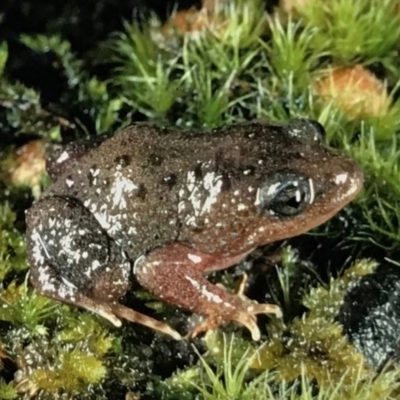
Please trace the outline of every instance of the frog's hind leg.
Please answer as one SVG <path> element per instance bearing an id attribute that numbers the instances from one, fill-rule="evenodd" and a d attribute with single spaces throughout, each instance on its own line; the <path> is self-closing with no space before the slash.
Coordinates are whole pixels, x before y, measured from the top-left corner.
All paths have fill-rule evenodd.
<path id="1" fill-rule="evenodd" d="M 101 227 L 95 217 L 75 199 L 60 197 L 48 197 L 37 202 L 27 213 L 27 240 L 31 279 L 33 286 L 43 295 L 62 302 L 80 307 L 93 312 L 108 320 L 117 327 L 121 326 L 120 317 L 164 332 L 176 339 L 181 339 L 180 335 L 169 326 L 119 304 L 118 299 L 125 294 L 130 285 L 131 271 L 131 263 L 120 248 L 106 233 Z"/>
<path id="2" fill-rule="evenodd" d="M 218 263 L 222 262 L 214 255 L 206 254 L 194 251 L 181 244 L 174 244 L 167 247 L 155 250 L 147 256 L 136 260 L 134 268 L 134 273 L 141 284 L 165 301 L 189 310 L 207 316 L 206 320 L 194 329 L 189 336 L 195 336 L 203 331 L 215 328 L 224 322 L 235 321 L 245 326 L 250 330 L 253 340 L 260 340 L 260 333 L 256 320 L 256 314 L 274 314 L 279 317 L 282 315 L 280 308 L 272 304 L 259 304 L 248 299 L 243 296 L 229 293 L 225 289 L 211 283 L 203 276 L 203 271 L 210 269 L 210 263 L 214 262 Z"/>

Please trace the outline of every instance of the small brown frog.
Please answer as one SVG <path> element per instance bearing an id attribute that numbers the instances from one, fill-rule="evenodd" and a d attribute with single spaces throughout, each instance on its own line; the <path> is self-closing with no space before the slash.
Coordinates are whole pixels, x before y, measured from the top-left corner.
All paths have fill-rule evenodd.
<path id="1" fill-rule="evenodd" d="M 261 338 L 255 315 L 262 313 L 281 314 L 278 305 L 259 304 L 210 283 L 204 275 L 209 272 L 226 268 L 238 262 L 258 246 L 300 234 L 325 222 L 355 197 L 362 187 L 363 175 L 356 163 L 347 157 L 323 146 L 324 129 L 314 121 L 298 119 L 285 124 L 243 123 L 206 132 L 161 128 L 148 124 L 137 124 L 123 130 L 106 140 L 97 140 L 93 147 L 88 142 L 72 145 L 54 155 L 47 168 L 54 181 L 40 200 L 27 211 L 27 238 L 32 284 L 45 296 L 95 312 L 119 327 L 123 318 L 151 327 L 180 340 L 181 335 L 169 326 L 119 304 L 118 299 L 126 293 L 134 276 L 141 285 L 166 302 L 205 316 L 205 321 L 192 331 L 193 335 L 231 320 L 247 326 L 254 340 Z"/>

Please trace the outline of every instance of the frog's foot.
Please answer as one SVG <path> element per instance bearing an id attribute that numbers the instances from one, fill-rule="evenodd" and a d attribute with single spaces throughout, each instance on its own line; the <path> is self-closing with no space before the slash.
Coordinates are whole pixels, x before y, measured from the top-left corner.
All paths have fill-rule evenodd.
<path id="1" fill-rule="evenodd" d="M 260 332 L 257 325 L 256 316 L 258 314 L 274 314 L 278 318 L 282 318 L 283 314 L 279 306 L 271 304 L 260 304 L 250 301 L 244 294 L 249 276 L 245 272 L 240 278 L 235 293 L 239 297 L 245 302 L 250 303 L 245 312 L 238 312 L 235 318 L 231 319 L 243 325 L 250 331 L 253 340 L 260 340 Z M 191 338 L 195 337 L 203 332 L 214 329 L 219 325 L 214 317 L 209 317 L 193 329 L 186 337 Z M 227 288 L 218 283 L 217 286 L 227 291 Z"/>
<path id="2" fill-rule="evenodd" d="M 146 315 L 124 306 L 118 303 L 114 303 L 112 307 L 113 312 L 118 316 L 132 322 L 138 323 L 160 332 L 169 336 L 176 340 L 182 340 L 182 336 L 176 331 L 168 325 L 150 317 Z"/>
<path id="3" fill-rule="evenodd" d="M 231 316 L 231 320 L 239 323 L 247 328 L 250 332 L 253 340 L 258 341 L 261 336 L 260 331 L 257 325 L 256 314 L 275 314 L 277 318 L 282 318 L 282 312 L 279 306 L 271 304 L 259 304 L 255 303 L 248 306 L 246 311 L 238 311 Z M 200 333 L 215 329 L 225 321 L 220 321 L 218 317 L 214 316 L 209 316 L 202 322 L 186 335 L 186 338 L 193 338 L 199 335 Z"/>

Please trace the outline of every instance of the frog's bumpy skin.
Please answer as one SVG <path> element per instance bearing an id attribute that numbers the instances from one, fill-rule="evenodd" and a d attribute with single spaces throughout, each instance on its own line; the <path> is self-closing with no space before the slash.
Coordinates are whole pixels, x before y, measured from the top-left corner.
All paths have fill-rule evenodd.
<path id="1" fill-rule="evenodd" d="M 157 127 L 151 124 L 135 124 L 107 139 L 103 138 L 73 144 L 60 150 L 47 165 L 54 182 L 44 193 L 42 198 L 27 213 L 27 240 L 32 283 L 41 294 L 97 313 L 119 327 L 121 318 L 140 323 L 179 339 L 180 335 L 167 325 L 120 305 L 117 300 L 129 289 L 133 273 L 144 287 L 166 302 L 206 316 L 207 320 L 192 333 L 215 327 L 226 321 L 236 321 L 248 327 L 254 339 L 261 337 L 254 316 L 261 313 L 280 313 L 276 306 L 254 303 L 240 295 L 233 295 L 207 281 L 204 274 L 234 265 L 259 246 L 301 234 L 325 222 L 352 200 L 362 187 L 363 175 L 356 163 L 345 156 L 323 146 L 323 128 L 310 120 L 295 120 L 284 124 L 251 122 L 222 127 L 210 132 Z"/>

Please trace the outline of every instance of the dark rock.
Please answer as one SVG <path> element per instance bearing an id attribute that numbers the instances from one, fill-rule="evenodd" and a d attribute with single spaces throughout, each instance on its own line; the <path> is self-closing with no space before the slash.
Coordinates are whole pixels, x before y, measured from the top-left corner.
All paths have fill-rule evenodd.
<path id="1" fill-rule="evenodd" d="M 400 353 L 400 267 L 385 265 L 376 272 L 361 279 L 347 294 L 338 316 L 338 320 L 343 324 L 345 334 L 347 334 L 350 340 L 364 355 L 369 363 L 376 369 L 380 369 L 390 360 L 398 358 Z"/>

